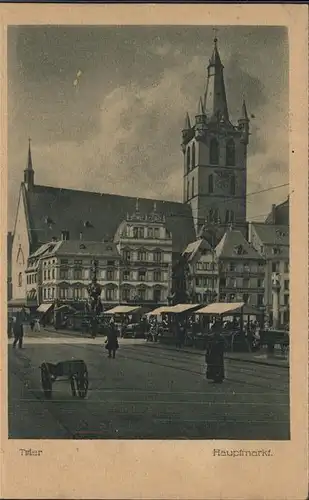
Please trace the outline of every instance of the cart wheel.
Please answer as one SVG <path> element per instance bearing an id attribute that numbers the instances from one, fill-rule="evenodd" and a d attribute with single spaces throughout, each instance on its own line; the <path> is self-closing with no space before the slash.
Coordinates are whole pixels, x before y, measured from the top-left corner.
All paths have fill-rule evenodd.
<path id="1" fill-rule="evenodd" d="M 41 366 L 41 381 L 43 390 L 46 398 L 50 399 L 52 395 L 52 382 L 50 374 L 48 367 L 48 366 L 44 361 Z"/>
<path id="2" fill-rule="evenodd" d="M 83 399 L 87 396 L 89 382 L 88 381 L 88 373 L 86 365 L 85 366 L 83 371 L 76 380 L 77 386 L 77 390 L 79 398 Z"/>

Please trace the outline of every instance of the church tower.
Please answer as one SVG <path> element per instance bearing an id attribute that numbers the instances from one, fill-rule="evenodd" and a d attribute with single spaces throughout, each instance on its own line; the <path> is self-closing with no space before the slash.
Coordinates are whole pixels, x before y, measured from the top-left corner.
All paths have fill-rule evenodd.
<path id="1" fill-rule="evenodd" d="M 237 228 L 246 231 L 247 146 L 249 139 L 249 121 L 245 102 L 243 102 L 241 116 L 236 125 L 230 122 L 224 81 L 223 68 L 217 45 L 218 41 L 215 37 L 213 52 L 208 64 L 205 93 L 198 101 L 194 124 L 191 125 L 189 115 L 186 115 L 185 124 L 182 133 L 182 149 L 184 156 L 184 203 L 191 205 L 197 235 L 204 225 L 216 226 L 221 234 L 232 224 Z"/>
<path id="2" fill-rule="evenodd" d="M 30 142 L 31 144 L 31 140 L 29 138 L 28 156 L 27 161 L 27 165 L 24 171 L 24 182 L 28 191 L 29 191 L 33 188 L 34 184 L 34 172 L 32 162 L 31 147 Z"/>

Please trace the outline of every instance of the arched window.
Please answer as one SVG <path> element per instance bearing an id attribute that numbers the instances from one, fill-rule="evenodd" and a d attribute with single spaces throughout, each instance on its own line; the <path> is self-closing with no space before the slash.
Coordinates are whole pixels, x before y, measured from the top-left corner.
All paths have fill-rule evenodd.
<path id="1" fill-rule="evenodd" d="M 194 176 L 192 179 L 192 199 L 195 195 L 194 190 L 195 187 L 194 184 Z"/>
<path id="2" fill-rule="evenodd" d="M 21 271 L 18 275 L 18 286 L 21 287 L 22 285 L 22 281 L 23 281 L 22 277 L 22 273 Z"/>
<path id="3" fill-rule="evenodd" d="M 229 166 L 234 166 L 235 164 L 235 144 L 233 139 L 231 139 L 227 142 L 226 147 L 226 165 Z"/>
<path id="4" fill-rule="evenodd" d="M 195 166 L 195 143 L 193 143 L 192 146 L 192 157 L 191 164 L 192 170 Z"/>
<path id="5" fill-rule="evenodd" d="M 187 184 L 187 201 L 190 197 L 190 182 L 188 179 Z"/>
<path id="6" fill-rule="evenodd" d="M 213 174 L 210 174 L 208 178 L 208 189 L 209 193 L 213 193 Z"/>
<path id="7" fill-rule="evenodd" d="M 230 179 L 230 193 L 231 195 L 235 195 L 236 184 L 235 181 L 235 176 L 233 175 Z"/>
<path id="8" fill-rule="evenodd" d="M 210 142 L 210 164 L 214 165 L 218 165 L 219 161 L 219 147 L 218 142 L 214 137 Z"/>
<path id="9" fill-rule="evenodd" d="M 191 170 L 190 169 L 190 146 L 188 146 L 187 149 L 186 157 L 186 161 L 187 171 Z"/>

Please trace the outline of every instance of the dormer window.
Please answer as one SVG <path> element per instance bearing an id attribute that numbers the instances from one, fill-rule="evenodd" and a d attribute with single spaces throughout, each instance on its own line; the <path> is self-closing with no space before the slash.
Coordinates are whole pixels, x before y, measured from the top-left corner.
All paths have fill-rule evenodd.
<path id="1" fill-rule="evenodd" d="M 237 255 L 243 255 L 247 253 L 245 249 L 244 249 L 242 245 L 237 245 L 239 246 L 235 246 L 234 251 Z"/>

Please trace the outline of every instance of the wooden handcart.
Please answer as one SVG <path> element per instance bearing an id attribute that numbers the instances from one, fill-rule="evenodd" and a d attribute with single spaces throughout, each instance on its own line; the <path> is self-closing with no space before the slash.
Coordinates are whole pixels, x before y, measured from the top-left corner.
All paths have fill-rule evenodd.
<path id="1" fill-rule="evenodd" d="M 86 364 L 83 360 L 70 360 L 66 361 L 62 361 L 55 364 L 44 361 L 41 365 L 41 381 L 43 390 L 46 398 L 50 399 L 52 396 L 52 387 L 54 382 L 58 379 L 69 380 L 73 397 L 77 396 L 82 399 L 86 397 L 88 390 L 89 381 L 88 380 L 88 372 Z"/>

